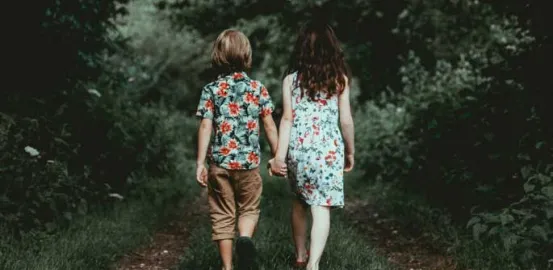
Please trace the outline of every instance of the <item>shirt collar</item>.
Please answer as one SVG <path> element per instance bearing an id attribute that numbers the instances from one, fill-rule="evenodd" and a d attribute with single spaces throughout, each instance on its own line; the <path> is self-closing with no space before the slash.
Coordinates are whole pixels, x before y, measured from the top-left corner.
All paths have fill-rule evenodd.
<path id="1" fill-rule="evenodd" d="M 234 78 L 238 77 L 243 78 L 248 78 L 248 74 L 244 71 L 240 71 L 242 72 L 234 72 L 226 74 L 222 74 L 218 75 L 218 79 L 225 78 L 230 78 L 230 77 Z"/>

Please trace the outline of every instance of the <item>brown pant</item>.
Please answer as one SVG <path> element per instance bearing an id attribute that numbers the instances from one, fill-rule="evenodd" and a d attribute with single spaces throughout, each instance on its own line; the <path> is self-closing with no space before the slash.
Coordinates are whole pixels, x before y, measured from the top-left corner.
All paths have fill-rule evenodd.
<path id="1" fill-rule="evenodd" d="M 260 202 L 262 190 L 262 180 L 258 168 L 250 170 L 229 170 L 212 165 L 209 167 L 208 180 L 208 198 L 210 209 L 210 215 L 212 223 L 212 238 L 214 241 L 228 239 L 233 239 L 235 235 L 236 219 L 236 211 L 238 211 L 238 218 L 245 218 L 252 219 L 257 223 L 260 211 Z"/>

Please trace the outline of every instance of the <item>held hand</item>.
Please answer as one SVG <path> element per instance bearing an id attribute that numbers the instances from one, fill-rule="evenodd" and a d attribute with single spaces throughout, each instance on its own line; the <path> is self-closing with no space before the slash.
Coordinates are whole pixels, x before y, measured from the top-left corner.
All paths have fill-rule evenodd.
<path id="1" fill-rule="evenodd" d="M 272 158 L 274 159 L 269 160 L 269 172 L 272 177 L 272 175 L 281 176 L 285 176 L 287 172 L 287 166 L 285 162 L 281 160 L 279 160 Z"/>
<path id="2" fill-rule="evenodd" d="M 344 170 L 345 172 L 349 172 L 353 169 L 354 165 L 354 155 L 352 154 L 347 154 L 345 158 L 345 163 Z"/>
<path id="3" fill-rule="evenodd" d="M 197 165 L 196 172 L 196 179 L 198 183 L 201 187 L 207 187 L 207 170 L 203 164 L 201 165 Z"/>

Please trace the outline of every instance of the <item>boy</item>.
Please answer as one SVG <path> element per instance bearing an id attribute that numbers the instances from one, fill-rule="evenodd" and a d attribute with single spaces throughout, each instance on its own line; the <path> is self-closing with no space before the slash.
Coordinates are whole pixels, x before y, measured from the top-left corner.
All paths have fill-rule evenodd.
<path id="1" fill-rule="evenodd" d="M 252 53 L 250 42 L 244 34 L 236 30 L 229 29 L 222 32 L 215 41 L 212 54 L 212 65 L 220 75 L 217 80 L 208 84 L 203 88 L 197 114 L 202 119 L 198 133 L 198 151 L 196 177 L 199 184 L 203 187 L 208 187 L 208 196 L 212 226 L 212 240 L 217 242 L 224 270 L 232 270 L 232 246 L 235 233 L 236 210 L 238 214 L 238 229 L 240 236 L 236 243 L 238 262 L 238 269 L 256 269 L 256 250 L 251 239 L 258 221 L 260 210 L 259 206 L 262 189 L 262 181 L 258 168 L 260 161 L 259 130 L 259 121 L 261 117 L 271 150 L 275 154 L 277 144 L 277 130 L 271 114 L 274 108 L 267 90 L 260 82 L 249 78 L 245 71 L 251 67 Z M 204 165 L 213 128 L 215 135 L 211 143 L 209 171 Z"/>

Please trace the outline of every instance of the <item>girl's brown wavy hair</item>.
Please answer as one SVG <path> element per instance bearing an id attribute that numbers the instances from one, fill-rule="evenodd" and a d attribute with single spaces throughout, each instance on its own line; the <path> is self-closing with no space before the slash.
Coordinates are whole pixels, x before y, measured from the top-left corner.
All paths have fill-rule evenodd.
<path id="1" fill-rule="evenodd" d="M 296 87 L 301 87 L 302 91 L 302 95 L 306 94 L 314 101 L 318 92 L 325 93 L 329 96 L 336 94 L 340 94 L 346 87 L 346 81 L 345 77 L 350 77 L 350 70 L 344 58 L 344 54 L 341 48 L 338 40 L 331 26 L 325 23 L 315 22 L 309 22 L 300 29 L 289 63 L 285 76 L 297 71 Z"/>

